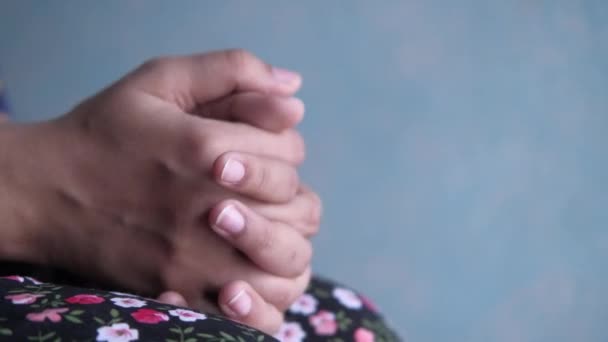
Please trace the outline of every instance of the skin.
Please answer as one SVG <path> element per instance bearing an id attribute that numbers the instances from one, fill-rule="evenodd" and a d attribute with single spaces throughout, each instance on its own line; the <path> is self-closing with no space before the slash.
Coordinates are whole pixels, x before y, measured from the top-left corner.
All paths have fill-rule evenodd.
<path id="1" fill-rule="evenodd" d="M 0 257 L 4 260 L 15 260 L 56 266 L 148 295 L 160 294 L 160 301 L 212 311 L 217 307 L 229 317 L 270 333 L 277 330 L 282 321 L 282 313 L 305 289 L 310 277 L 311 244 L 308 238 L 317 232 L 321 211 L 318 195 L 299 183 L 297 167 L 305 158 L 304 143 L 294 127 L 302 118 L 304 108 L 301 101 L 292 97 L 302 83 L 299 75 L 267 65 L 242 49 L 198 55 L 156 59 L 146 63 L 114 84 L 57 119 L 33 124 L 3 123 L 0 128 L 0 216 L 4 220 L 0 238 Z M 242 217 L 239 231 L 221 229 L 236 210 Z M 240 162 L 241 180 L 225 179 L 227 165 L 233 165 Z M 204 294 L 218 293 L 218 302 L 209 302 Z"/>

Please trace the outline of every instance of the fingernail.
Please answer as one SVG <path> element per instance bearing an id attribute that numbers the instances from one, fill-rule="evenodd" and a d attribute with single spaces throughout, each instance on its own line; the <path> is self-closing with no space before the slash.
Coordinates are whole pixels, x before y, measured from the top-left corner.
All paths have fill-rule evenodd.
<path id="1" fill-rule="evenodd" d="M 221 175 L 221 180 L 228 183 L 236 183 L 240 182 L 243 178 L 245 174 L 245 169 L 244 165 L 240 161 L 233 159 L 228 159 L 223 168 Z"/>
<path id="2" fill-rule="evenodd" d="M 244 218 L 241 214 L 233 205 L 229 205 L 222 210 L 218 216 L 215 223 L 215 227 L 220 230 L 229 234 L 236 234 L 242 231 L 245 226 L 245 222 Z"/>
<path id="3" fill-rule="evenodd" d="M 227 304 L 228 308 L 235 314 L 242 317 L 248 315 L 251 309 L 252 305 L 252 301 L 250 297 L 245 290 L 242 290 L 236 294 Z"/>
<path id="4" fill-rule="evenodd" d="M 187 306 L 187 304 L 184 298 L 179 294 L 175 292 L 171 291 L 161 294 L 157 300 L 165 304 L 167 304 L 177 306 Z"/>
<path id="5" fill-rule="evenodd" d="M 273 67 L 272 70 L 273 75 L 276 80 L 281 83 L 291 83 L 295 81 L 300 76 L 296 73 L 289 70 L 277 67 Z"/>

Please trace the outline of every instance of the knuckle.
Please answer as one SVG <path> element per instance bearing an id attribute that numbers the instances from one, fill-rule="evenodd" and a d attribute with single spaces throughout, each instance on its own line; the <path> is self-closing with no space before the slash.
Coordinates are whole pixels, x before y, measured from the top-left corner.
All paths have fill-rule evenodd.
<path id="1" fill-rule="evenodd" d="M 173 66 L 175 62 L 175 57 L 165 56 L 158 56 L 148 60 L 142 64 L 142 69 L 149 70 L 157 71 L 166 72 L 170 71 Z"/>
<path id="2" fill-rule="evenodd" d="M 306 154 L 306 148 L 304 140 L 300 133 L 294 130 L 289 131 L 290 137 L 291 143 L 292 141 L 293 150 L 292 152 L 295 160 L 298 164 L 304 161 Z"/>
<path id="3" fill-rule="evenodd" d="M 289 301 L 290 296 L 289 292 L 284 287 L 283 289 L 277 290 L 275 294 L 274 298 L 272 298 L 272 303 L 281 311 L 288 309 L 291 304 L 290 299 Z"/>
<path id="4" fill-rule="evenodd" d="M 314 193 L 315 192 L 310 192 L 309 196 L 311 205 L 310 206 L 309 212 L 307 220 L 309 224 L 314 225 L 316 228 L 320 224 L 322 215 L 322 202 L 318 194 Z"/>
<path id="5" fill-rule="evenodd" d="M 313 255 L 313 249 L 311 241 L 307 241 L 306 246 L 304 251 L 303 264 L 302 268 L 301 273 L 304 273 L 310 266 L 312 261 Z"/>
<path id="6" fill-rule="evenodd" d="M 198 129 L 192 127 L 186 130 L 182 137 L 182 142 L 178 152 L 182 155 L 182 163 L 198 171 L 203 171 L 210 167 L 212 162 L 219 153 L 218 141 L 208 134 L 204 134 Z"/>
<path id="7" fill-rule="evenodd" d="M 299 176 L 296 170 L 292 168 L 293 169 L 290 169 L 289 175 L 286 184 L 286 188 L 289 194 L 290 199 L 291 198 L 295 196 L 297 194 L 300 182 Z"/>
<path id="8" fill-rule="evenodd" d="M 226 146 L 223 142 L 223 139 L 216 135 L 212 134 L 207 136 L 203 139 L 203 146 L 201 146 L 200 151 L 204 156 L 212 160 L 216 159 L 221 155 L 226 152 Z"/>
<path id="9" fill-rule="evenodd" d="M 261 231 L 257 234 L 257 238 L 255 242 L 255 248 L 261 253 L 266 253 L 273 250 L 275 244 L 274 235 L 271 228 L 270 224 L 265 224 L 261 227 Z"/>
<path id="10" fill-rule="evenodd" d="M 228 65 L 237 70 L 237 71 L 241 71 L 247 68 L 255 59 L 254 55 L 248 51 L 244 49 L 231 49 L 224 51 L 223 55 Z"/>
<path id="11" fill-rule="evenodd" d="M 307 240 L 301 249 L 295 249 L 291 251 L 288 258 L 289 263 L 294 271 L 289 275 L 294 277 L 303 274 L 309 266 L 312 259 L 312 246 Z"/>
<path id="12" fill-rule="evenodd" d="M 288 290 L 288 296 L 286 305 L 288 308 L 292 304 L 300 297 L 302 293 L 296 283 Z"/>
<path id="13" fill-rule="evenodd" d="M 281 311 L 285 311 L 298 299 L 301 294 L 299 288 L 291 281 L 281 288 L 276 291 L 276 296 L 273 301 L 273 304 Z"/>
<path id="14" fill-rule="evenodd" d="M 260 167 L 258 167 L 253 175 L 252 174 L 251 181 L 251 185 L 255 190 L 260 191 L 264 190 L 267 186 L 269 181 L 270 174 L 269 176 L 269 170 L 264 166 Z"/>
<path id="15" fill-rule="evenodd" d="M 301 276 L 298 277 L 295 281 L 295 287 L 298 294 L 298 297 L 304 294 L 309 288 L 310 283 L 312 278 L 312 274 L 311 267 L 308 267 Z"/>
<path id="16" fill-rule="evenodd" d="M 237 112 L 240 97 L 236 96 L 231 96 L 223 100 L 223 108 L 216 110 L 217 112 L 222 113 L 227 113 L 228 117 L 232 120 L 236 119 L 235 115 L 238 111 Z"/>
<path id="17" fill-rule="evenodd" d="M 266 325 L 266 330 L 269 334 L 273 334 L 279 330 L 283 324 L 284 322 L 284 316 L 281 314 L 275 319 L 269 321 Z"/>

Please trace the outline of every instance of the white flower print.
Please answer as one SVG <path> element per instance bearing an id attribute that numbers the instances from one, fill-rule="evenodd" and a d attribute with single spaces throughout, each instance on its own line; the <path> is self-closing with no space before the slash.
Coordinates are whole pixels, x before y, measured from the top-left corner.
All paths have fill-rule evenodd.
<path id="1" fill-rule="evenodd" d="M 118 342 L 127 342 L 136 340 L 140 337 L 137 329 L 130 329 L 129 325 L 125 323 L 116 323 L 111 326 L 107 326 L 101 327 L 97 329 L 97 341 Z"/>
<path id="2" fill-rule="evenodd" d="M 312 295 L 306 293 L 302 295 L 290 306 L 289 311 L 293 313 L 298 314 L 309 315 L 315 312 L 317 308 L 318 302 Z"/>
<path id="3" fill-rule="evenodd" d="M 0 277 L 0 279 L 7 279 L 16 281 L 22 283 L 24 280 L 24 278 L 20 276 L 16 275 L 11 275 L 9 276 L 4 276 Z"/>
<path id="4" fill-rule="evenodd" d="M 306 336 L 306 334 L 298 322 L 286 322 L 282 324 L 279 330 L 274 336 L 277 339 L 282 342 L 299 342 L 303 341 Z"/>
<path id="5" fill-rule="evenodd" d="M 137 297 L 136 295 L 128 293 L 121 292 L 115 291 L 110 291 L 110 293 L 111 293 L 118 296 L 127 297 Z"/>
<path id="6" fill-rule="evenodd" d="M 26 279 L 33 283 L 35 285 L 39 285 L 44 283 L 34 278 L 30 277 L 26 277 Z"/>
<path id="7" fill-rule="evenodd" d="M 173 310 L 170 310 L 169 313 L 170 315 L 178 317 L 181 321 L 190 322 L 192 322 L 198 320 L 204 320 L 208 317 L 206 315 L 194 311 L 183 309 L 177 309 Z"/>
<path id="8" fill-rule="evenodd" d="M 360 309 L 363 303 L 359 296 L 351 290 L 343 288 L 335 287 L 332 293 L 335 298 L 345 307 L 351 309 Z"/>
<path id="9" fill-rule="evenodd" d="M 127 308 L 138 308 L 142 307 L 146 305 L 146 301 L 134 298 L 128 297 L 130 298 L 120 297 L 114 297 L 116 298 L 111 298 L 111 301 L 116 305 L 120 307 Z"/>
<path id="10" fill-rule="evenodd" d="M 38 298 L 44 297 L 44 295 L 37 294 L 23 293 L 21 294 L 8 295 L 3 298 L 11 300 L 13 304 L 30 304 L 35 303 Z"/>

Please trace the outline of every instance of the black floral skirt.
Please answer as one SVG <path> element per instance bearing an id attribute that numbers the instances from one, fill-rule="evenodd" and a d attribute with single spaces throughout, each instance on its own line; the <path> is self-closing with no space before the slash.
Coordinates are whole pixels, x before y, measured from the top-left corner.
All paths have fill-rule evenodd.
<path id="1" fill-rule="evenodd" d="M 202 341 L 219 342 L 274 341 L 278 340 L 287 342 L 312 341 L 344 342 L 399 341 L 398 337 L 387 326 L 374 305 L 365 297 L 348 288 L 315 277 L 306 292 L 287 310 L 285 322 L 275 336 L 269 336 L 257 330 L 219 316 L 202 313 L 186 308 L 163 304 L 150 299 L 126 293 L 98 290 L 41 282 L 29 277 L 14 275 L 0 278 L 0 340 L 15 341 L 44 341 L 53 342 L 92 341 L 124 342 L 133 341 L 191 342 Z"/>

